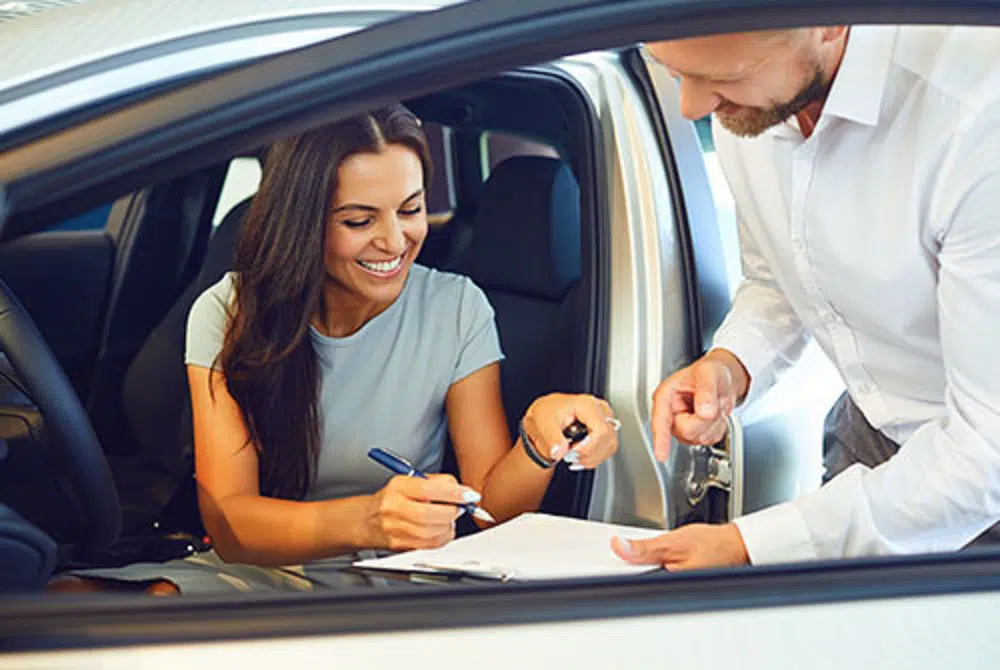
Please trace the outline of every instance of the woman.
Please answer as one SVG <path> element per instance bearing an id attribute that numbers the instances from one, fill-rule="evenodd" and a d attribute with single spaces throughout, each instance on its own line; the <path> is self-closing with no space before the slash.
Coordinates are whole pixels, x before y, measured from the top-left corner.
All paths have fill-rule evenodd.
<path id="1" fill-rule="evenodd" d="M 287 570 L 277 574 L 260 568 L 308 564 L 305 575 L 316 582 L 317 565 L 339 568 L 365 550 L 404 550 L 439 546 L 453 538 L 459 503 L 475 501 L 500 522 L 538 507 L 554 470 L 542 466 L 564 458 L 578 468 L 597 466 L 618 448 L 609 405 L 595 397 L 553 394 L 535 400 L 522 419 L 522 438 L 512 448 L 501 399 L 499 366 L 502 356 L 491 308 L 484 294 L 467 278 L 413 264 L 428 232 L 424 198 L 431 171 L 427 142 L 416 117 L 400 104 L 277 142 L 268 153 L 262 183 L 244 222 L 233 271 L 199 297 L 189 316 L 186 358 L 191 389 L 200 511 L 217 555 L 180 560 L 189 576 L 154 565 L 151 575 L 132 565 L 112 576 L 138 578 L 159 577 L 183 590 L 212 590 L 191 568 L 193 562 L 252 588 L 266 584 L 288 589 Z M 425 473 L 439 471 L 449 434 L 463 483 L 448 475 L 392 478 L 366 454 L 375 445 L 400 453 Z M 588 426 L 589 436 L 572 449 L 561 431 L 576 419 Z M 249 576 L 235 568 L 256 565 Z"/>

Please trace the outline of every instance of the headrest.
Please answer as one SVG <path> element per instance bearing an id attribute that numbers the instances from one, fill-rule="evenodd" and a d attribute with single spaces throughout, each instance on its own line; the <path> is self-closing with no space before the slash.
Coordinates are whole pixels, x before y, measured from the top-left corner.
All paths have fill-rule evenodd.
<path id="1" fill-rule="evenodd" d="M 483 187 L 470 243 L 460 268 L 483 288 L 504 290 L 557 301 L 581 278 L 580 193 L 578 183 L 567 164 L 555 158 L 532 156 L 516 156 L 506 160 L 495 168 Z"/>
<path id="2" fill-rule="evenodd" d="M 219 281 L 224 274 L 233 269 L 235 253 L 240 230 L 254 197 L 250 196 L 232 207 L 212 234 L 208 244 L 199 277 L 206 288 Z"/>

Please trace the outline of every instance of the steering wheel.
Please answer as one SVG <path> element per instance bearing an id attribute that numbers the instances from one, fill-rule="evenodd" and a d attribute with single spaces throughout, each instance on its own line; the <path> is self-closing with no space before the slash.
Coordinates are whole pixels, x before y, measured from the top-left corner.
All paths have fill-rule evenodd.
<path id="1" fill-rule="evenodd" d="M 57 462 L 68 476 L 83 510 L 86 527 L 80 536 L 88 548 L 103 549 L 114 543 L 120 533 L 121 517 L 118 496 L 108 463 L 94 431 L 76 393 L 34 322 L 5 283 L 0 279 L 0 346 L 19 378 L 28 396 L 42 415 L 50 447 Z"/>

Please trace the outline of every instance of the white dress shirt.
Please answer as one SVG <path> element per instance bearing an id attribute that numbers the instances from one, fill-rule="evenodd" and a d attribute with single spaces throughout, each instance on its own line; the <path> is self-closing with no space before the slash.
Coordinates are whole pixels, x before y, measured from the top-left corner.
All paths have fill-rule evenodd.
<path id="1" fill-rule="evenodd" d="M 736 203 L 745 279 L 713 344 L 735 352 L 752 376 L 751 397 L 769 387 L 812 335 L 837 366 L 854 401 L 872 425 L 903 446 L 894 458 L 873 469 L 856 464 L 814 493 L 736 520 L 753 563 L 958 549 L 1000 519 L 1000 144 L 1000 30 L 990 28 L 858 27 L 850 29 L 845 55 L 814 133 L 805 140 L 793 119 L 752 139 L 738 138 L 715 125 L 715 144 Z"/>

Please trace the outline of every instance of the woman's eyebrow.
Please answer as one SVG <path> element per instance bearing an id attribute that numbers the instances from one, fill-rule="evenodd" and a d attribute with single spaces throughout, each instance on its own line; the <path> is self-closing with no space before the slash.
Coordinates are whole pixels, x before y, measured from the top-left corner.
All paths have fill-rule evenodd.
<path id="1" fill-rule="evenodd" d="M 413 193 L 403 200 L 403 203 L 405 203 L 424 193 L 424 189 L 420 188 L 413 192 Z"/>
<path id="2" fill-rule="evenodd" d="M 377 212 L 378 208 L 374 206 L 357 203 L 346 203 L 335 208 L 332 213 L 338 213 L 347 210 L 360 210 L 370 212 Z M 420 188 L 405 198 L 402 202 L 403 205 L 407 202 L 424 193 L 424 189 Z"/>
<path id="3" fill-rule="evenodd" d="M 334 209 L 332 213 L 337 213 L 342 211 L 355 209 L 372 212 L 377 212 L 379 208 L 369 205 L 353 203 L 347 203 Z"/>

